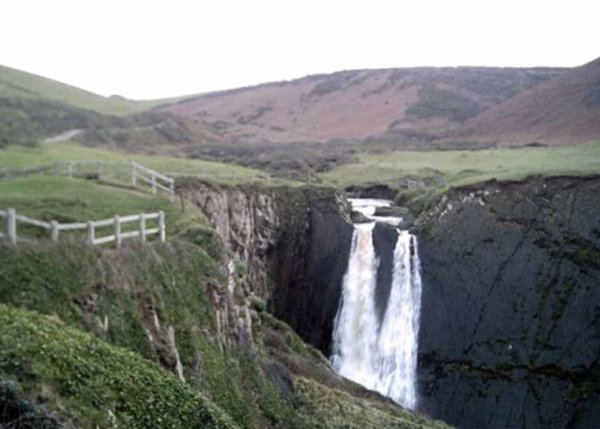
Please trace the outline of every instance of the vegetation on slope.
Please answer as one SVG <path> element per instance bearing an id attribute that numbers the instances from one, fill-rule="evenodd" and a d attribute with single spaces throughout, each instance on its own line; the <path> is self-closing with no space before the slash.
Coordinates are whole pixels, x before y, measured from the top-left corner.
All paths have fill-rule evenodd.
<path id="1" fill-rule="evenodd" d="M 0 65 L 0 98 L 22 98 L 58 102 L 64 105 L 110 115 L 120 115 L 134 113 L 137 109 L 135 105 L 117 98 L 107 98 L 78 88 L 36 75 Z"/>
<path id="2" fill-rule="evenodd" d="M 11 146 L 0 153 L 0 168 L 20 168 L 57 162 L 98 160 L 109 161 L 124 161 L 133 160 L 168 175 L 197 175 L 202 174 L 208 177 L 228 179 L 234 174 L 236 178 L 249 177 L 261 174 L 260 170 L 212 161 L 193 160 L 175 156 L 161 155 L 133 154 L 112 149 L 87 147 L 74 143 L 52 143 L 33 147 Z"/>
<path id="3" fill-rule="evenodd" d="M 26 399 L 49 410 L 61 423 L 83 427 L 108 427 L 110 410 L 116 417 L 119 427 L 146 427 L 155 410 L 166 413 L 164 427 L 182 427 L 179 419 L 192 418 L 184 405 L 200 401 L 200 405 L 215 403 L 241 428 L 331 428 L 354 427 L 351 418 L 333 417 L 328 408 L 312 403 L 318 399 L 323 405 L 331 397 L 331 406 L 348 401 L 358 404 L 353 419 L 361 422 L 361 427 L 414 427 L 414 416 L 334 374 L 325 358 L 306 344 L 286 325 L 267 313 L 258 301 L 227 290 L 222 251 L 203 215 L 188 208 L 185 213 L 170 213 L 176 224 L 174 235 L 167 243 L 141 244 L 134 240 L 125 241 L 122 249 L 92 247 L 77 237 L 53 243 L 42 239 L 36 245 L 0 246 L 0 302 L 4 303 L 2 324 L 12 323 L 11 335 L 3 338 L 0 378 L 14 380 Z M 109 189 L 92 189 L 101 185 L 77 180 L 61 179 L 64 192 L 90 192 L 90 198 L 101 199 L 104 205 L 85 201 L 85 215 L 90 216 L 156 199 Z M 30 208 L 35 196 L 45 193 L 42 184 L 32 177 L 32 196 L 26 197 L 27 181 L 2 184 L 12 191 L 14 202 Z M 46 346 L 49 355 L 33 356 L 33 350 L 43 349 L 44 334 L 56 343 Z M 162 375 L 156 363 L 187 380 L 187 388 L 172 376 Z M 245 269 L 238 261 L 235 282 L 245 282 Z M 69 194 L 56 195 L 57 206 L 68 207 Z M 172 415 L 169 407 L 183 403 L 185 411 L 179 416 Z M 252 321 L 250 330 L 239 325 L 246 311 Z M 51 317 L 53 322 L 42 316 L 18 312 L 12 308 L 28 309 Z M 434 423 L 422 417 L 422 427 L 434 427 Z M 133 398 L 137 384 L 144 384 L 137 398 Z M 206 400 L 190 395 L 186 392 L 200 392 Z M 144 406 L 151 407 L 147 414 L 139 417 Z M 36 215 L 48 215 L 41 205 Z M 130 350 L 116 350 L 102 342 Z M 96 340 L 78 331 L 85 331 L 96 336 Z M 66 355 L 65 362 L 57 361 L 60 354 Z"/>
<path id="4" fill-rule="evenodd" d="M 43 138 L 57 135 L 73 129 L 86 130 L 81 138 L 88 143 L 121 146 L 147 147 L 162 144 L 189 143 L 196 140 L 183 119 L 170 114 L 143 111 L 150 108 L 150 103 L 138 103 L 115 97 L 107 98 L 45 78 L 5 67 L 0 66 L 0 148 L 13 144 L 33 145 Z"/>
<path id="5" fill-rule="evenodd" d="M 502 180 L 520 180 L 533 175 L 549 176 L 566 175 L 587 175 L 600 173 L 600 141 L 591 143 L 562 147 L 532 147 L 513 149 L 492 149 L 473 151 L 411 151 L 359 154 L 359 163 L 343 165 L 320 175 L 324 182 L 340 186 L 359 185 L 370 183 L 384 183 L 396 188 L 405 187 L 408 179 L 423 181 L 426 185 L 444 187 L 448 185 L 457 186 L 493 179 Z"/>
<path id="6" fill-rule="evenodd" d="M 230 418 L 189 386 L 181 382 L 158 366 L 130 351 L 111 346 L 89 334 L 37 313 L 16 309 L 0 304 L 0 324 L 2 331 L 0 338 L 0 375 L 16 382 L 20 390 L 29 395 L 38 397 L 52 415 L 67 426 L 85 429 L 93 429 L 98 427 L 143 428 L 187 429 L 200 428 L 226 429 L 235 427 Z"/>

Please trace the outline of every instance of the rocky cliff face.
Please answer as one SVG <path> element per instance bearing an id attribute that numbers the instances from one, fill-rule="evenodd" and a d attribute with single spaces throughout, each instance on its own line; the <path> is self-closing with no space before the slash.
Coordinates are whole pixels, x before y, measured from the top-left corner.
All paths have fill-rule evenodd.
<path id="1" fill-rule="evenodd" d="M 328 354 L 331 341 L 332 325 L 337 309 L 351 244 L 352 232 L 347 203 L 342 194 L 330 189 L 306 188 L 268 188 L 252 186 L 220 186 L 192 180 L 181 184 L 180 189 L 187 200 L 202 208 L 214 227 L 232 261 L 241 261 L 247 269 L 247 281 L 239 293 L 257 296 L 265 300 L 275 316 L 289 323 L 304 340 Z"/>
<path id="2" fill-rule="evenodd" d="M 600 210 L 600 178 L 552 178 L 513 183 L 489 183 L 450 191 L 432 210 L 422 213 L 418 221 L 423 284 L 418 380 L 421 411 L 461 428 L 595 428 L 600 418 Z M 253 294 L 266 300 L 272 313 L 286 321 L 306 340 L 328 355 L 333 321 L 336 313 L 351 244 L 352 230 L 344 198 L 333 190 L 210 186 L 201 182 L 190 182 L 181 187 L 186 198 L 204 209 L 232 260 L 239 260 L 246 265 L 248 282 L 236 293 Z M 383 258 L 395 245 L 389 230 L 383 227 L 374 230 L 374 243 L 381 260 L 378 284 L 378 308 L 384 308 L 389 294 L 389 262 Z"/>
<path id="3" fill-rule="evenodd" d="M 521 183 L 488 183 L 477 187 L 452 190 L 430 211 L 421 216 L 420 252 L 424 280 L 419 353 L 419 378 L 420 408 L 428 414 L 464 429 L 487 428 L 596 428 L 600 419 L 600 206 L 600 177 L 537 179 Z"/>

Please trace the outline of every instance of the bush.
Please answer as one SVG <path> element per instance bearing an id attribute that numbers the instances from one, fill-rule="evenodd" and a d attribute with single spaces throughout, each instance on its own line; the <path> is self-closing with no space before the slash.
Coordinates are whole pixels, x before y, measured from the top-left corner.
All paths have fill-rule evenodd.
<path id="1" fill-rule="evenodd" d="M 0 376 L 12 378 L 23 386 L 26 393 L 40 392 L 44 388 L 48 408 L 61 420 L 68 421 L 80 428 L 111 427 L 115 420 L 119 428 L 133 429 L 178 428 L 211 428 L 234 429 L 234 425 L 228 416 L 201 397 L 188 386 L 158 366 L 129 351 L 111 346 L 93 337 L 42 315 L 0 305 L 0 324 L 2 331 L 0 338 Z"/>
<path id="2" fill-rule="evenodd" d="M 251 302 L 250 304 L 251 308 L 257 311 L 258 312 L 262 312 L 266 311 L 266 304 L 261 298 L 254 296 L 251 298 Z"/>

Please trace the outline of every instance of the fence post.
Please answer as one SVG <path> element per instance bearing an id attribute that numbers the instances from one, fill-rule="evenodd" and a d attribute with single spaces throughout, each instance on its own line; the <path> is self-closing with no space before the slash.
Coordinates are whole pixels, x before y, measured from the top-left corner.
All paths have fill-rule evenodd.
<path id="1" fill-rule="evenodd" d="M 98 161 L 98 178 L 101 179 L 103 174 L 103 163 L 102 161 Z"/>
<path id="2" fill-rule="evenodd" d="M 9 208 L 7 211 L 7 228 L 8 238 L 11 244 L 16 245 L 17 243 L 17 234 L 16 217 L 16 213 L 15 209 Z"/>
<path id="3" fill-rule="evenodd" d="M 70 160 L 68 163 L 68 172 L 69 178 L 72 178 L 73 176 L 73 164 Z"/>
<path id="4" fill-rule="evenodd" d="M 160 241 L 163 242 L 166 240 L 165 221 L 164 211 L 159 211 L 159 231 Z"/>
<path id="5" fill-rule="evenodd" d="M 235 170 L 233 170 L 232 173 L 232 183 L 234 183 L 235 185 L 236 179 Z"/>
<path id="6" fill-rule="evenodd" d="M 52 222 L 51 220 L 51 237 L 54 242 L 57 242 L 59 237 L 59 235 L 58 222 L 53 220 Z"/>
<path id="7" fill-rule="evenodd" d="M 117 215 L 115 215 L 114 220 L 114 233 L 117 245 L 117 249 L 121 247 L 122 238 L 121 235 L 121 226 L 120 217 Z"/>
<path id="8" fill-rule="evenodd" d="M 87 224 L 87 239 L 88 243 L 94 245 L 95 239 L 95 234 L 94 225 L 92 221 L 88 221 Z"/>
<path id="9" fill-rule="evenodd" d="M 132 161 L 131 163 L 132 169 L 132 185 L 133 187 L 137 187 L 137 175 L 135 162 Z"/>
<path id="10" fill-rule="evenodd" d="M 144 242 L 146 241 L 146 220 L 143 212 L 140 215 L 140 224 L 139 229 L 140 227 L 140 233 L 141 241 Z"/>
<path id="11" fill-rule="evenodd" d="M 154 173 L 153 172 L 151 178 L 152 190 L 153 194 L 156 194 L 157 192 L 156 181 L 156 177 Z"/>
<path id="12" fill-rule="evenodd" d="M 173 179 L 172 179 L 169 186 L 170 190 L 170 202 L 173 204 L 175 201 L 175 183 Z"/>

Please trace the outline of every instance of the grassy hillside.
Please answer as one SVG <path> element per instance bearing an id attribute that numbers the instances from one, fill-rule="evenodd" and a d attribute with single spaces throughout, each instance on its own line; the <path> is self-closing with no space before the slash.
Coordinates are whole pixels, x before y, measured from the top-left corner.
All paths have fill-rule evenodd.
<path id="1" fill-rule="evenodd" d="M 368 395 L 364 389 L 342 380 L 331 371 L 320 354 L 304 344 L 287 326 L 266 313 L 257 305 L 252 313 L 253 346 L 235 339 L 236 319 L 233 314 L 216 316 L 212 303 L 216 292 L 219 302 L 227 302 L 225 283 L 216 261 L 199 247 L 182 241 L 143 246 L 131 244 L 118 251 L 103 251 L 72 240 L 67 243 L 22 246 L 17 250 L 0 245 L 0 300 L 10 306 L 31 309 L 50 316 L 54 320 L 0 306 L 3 334 L 0 343 L 0 378 L 15 380 L 29 399 L 53 412 L 60 421 L 84 428 L 107 427 L 108 409 L 115 414 L 119 427 L 135 428 L 156 427 L 196 427 L 179 423 L 177 418 L 188 422 L 207 408 L 192 404 L 199 397 L 186 393 L 196 390 L 230 416 L 237 426 L 244 428 L 366 428 L 395 427 L 405 429 L 447 427 Z M 189 387 L 183 386 L 172 376 L 164 376 L 152 362 L 159 363 L 176 373 L 178 356 Z M 105 342 L 131 350 L 112 353 L 111 348 L 79 331 L 88 331 Z M 169 341 L 171 331 L 174 335 L 177 354 Z M 334 413 L 333 409 L 345 409 L 345 413 Z M 182 405 L 180 414 L 171 412 Z"/>
<path id="2" fill-rule="evenodd" d="M 532 175 L 552 176 L 561 175 L 583 175 L 600 174 L 600 141 L 566 147 L 533 147 L 513 149 L 493 149 L 473 151 L 401 151 L 376 154 L 360 154 L 358 163 L 343 165 L 318 176 L 325 182 L 339 186 L 358 185 L 378 182 L 397 187 L 405 186 L 408 179 L 421 180 L 432 186 L 448 185 L 457 186 L 493 179 L 504 180 L 520 180 Z"/>
<path id="3" fill-rule="evenodd" d="M 87 161 L 92 160 L 115 161 L 123 161 L 134 160 L 164 174 L 176 176 L 183 175 L 201 176 L 220 181 L 231 182 L 233 177 L 237 181 L 250 181 L 253 176 L 257 177 L 264 175 L 264 171 L 232 164 L 170 156 L 158 155 L 139 155 L 101 148 L 92 148 L 73 143 L 66 142 L 40 145 L 35 147 L 11 146 L 0 152 L 0 176 L 3 168 L 21 168 L 67 161 Z M 274 179 L 272 183 L 287 183 L 287 181 Z"/>
<path id="4" fill-rule="evenodd" d="M 188 385 L 184 384 L 155 364 L 130 351 L 111 346 L 91 335 L 72 328 L 56 320 L 36 313 L 20 310 L 0 304 L 0 324 L 2 328 L 0 339 L 0 376 L 16 382 L 20 390 L 27 395 L 40 395 L 47 411 L 56 419 L 71 427 L 94 429 L 98 427 L 114 427 L 113 420 L 122 428 L 136 429 L 141 428 L 224 429 L 236 427 L 229 417 Z M 17 427 L 14 421 L 4 421 L 2 427 Z M 7 419 L 4 412 L 0 419 Z"/>
<path id="5" fill-rule="evenodd" d="M 65 84 L 33 74 L 0 65 L 0 98 L 27 98 L 41 100 L 60 102 L 70 106 L 110 115 L 123 115 L 142 110 L 135 105 L 119 99 L 105 97 Z"/>
<path id="6" fill-rule="evenodd" d="M 564 69 L 535 68 L 531 69 L 460 67 L 456 68 L 421 68 L 356 70 L 311 76 L 286 82 L 269 83 L 251 87 L 213 93 L 191 98 L 160 108 L 193 120 L 198 128 L 202 127 L 212 132 L 214 140 L 223 143 L 282 144 L 295 142 L 306 143 L 337 141 L 347 142 L 381 140 L 410 141 L 417 135 L 424 142 L 459 126 L 465 121 L 525 90 L 562 74 Z"/>
<path id="7" fill-rule="evenodd" d="M 530 142 L 558 145 L 564 145 L 600 139 L 600 58 L 589 63 L 571 70 L 554 79 L 528 90 L 524 91 L 467 122 L 462 130 L 449 137 L 450 139 L 495 142 L 502 145 L 513 146 L 521 146 Z"/>
<path id="8" fill-rule="evenodd" d="M 73 129 L 84 130 L 83 137 L 86 141 L 104 145 L 109 145 L 150 146 L 158 144 L 166 144 L 189 143 L 196 140 L 184 120 L 173 115 L 155 112 L 147 112 L 154 103 L 150 101 L 141 103 L 118 97 L 104 97 L 58 82 L 28 73 L 0 66 L 0 148 L 15 144 L 26 145 L 33 145 L 44 138 L 54 136 Z"/>
<path id="9" fill-rule="evenodd" d="M 308 346 L 287 326 L 266 312 L 261 301 L 228 292 L 225 265 L 227 259 L 203 213 L 188 207 L 184 213 L 179 205 L 171 206 L 166 199 L 110 188 L 90 181 L 57 177 L 34 177 L 0 183 L 0 207 L 10 204 L 28 215 L 44 218 L 99 218 L 123 211 L 165 210 L 170 231 L 167 243 L 126 240 L 122 249 L 89 246 L 82 237 L 64 234 L 57 244 L 39 236 L 36 244 L 13 247 L 0 243 L 0 307 L 0 386 L 5 379 L 15 381 L 19 396 L 48 412 L 67 427 L 95 428 L 110 426 L 113 413 L 120 428 L 165 428 L 220 427 L 300 429 L 361 427 L 366 428 L 393 427 L 405 429 L 447 427 L 403 410 L 334 374 L 323 355 Z M 237 269 L 235 280 L 238 292 L 246 280 L 244 267 Z M 240 330 L 240 321 L 246 310 L 251 321 L 251 331 Z M 347 410 L 345 415 L 330 412 L 334 407 Z M 157 364 L 175 374 L 166 375 Z M 180 372 L 187 384 L 176 380 Z M 48 317 L 15 309 L 34 311 Z"/>

